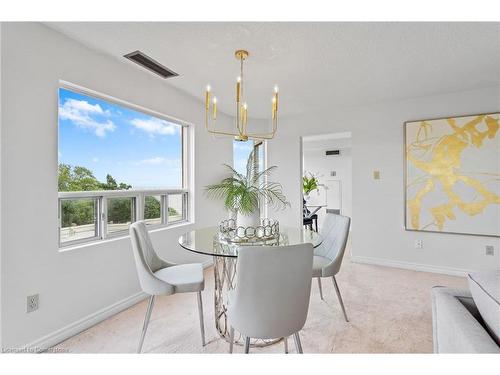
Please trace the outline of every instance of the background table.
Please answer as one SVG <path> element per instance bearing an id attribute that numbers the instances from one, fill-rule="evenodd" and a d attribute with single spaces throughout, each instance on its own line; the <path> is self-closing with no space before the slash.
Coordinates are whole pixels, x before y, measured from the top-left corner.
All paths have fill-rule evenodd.
<path id="1" fill-rule="evenodd" d="M 219 227 L 209 227 L 191 231 L 180 236 L 179 241 L 180 246 L 189 251 L 214 257 L 214 277 L 215 286 L 214 290 L 215 310 L 215 323 L 217 330 L 221 337 L 227 340 L 229 339 L 229 328 L 227 322 L 227 295 L 230 290 L 234 289 L 236 280 L 236 264 L 238 253 L 240 246 L 283 246 L 307 243 L 311 243 L 315 247 L 319 246 L 323 240 L 321 236 L 317 233 L 308 229 L 300 228 L 280 227 L 280 234 L 278 240 L 265 241 L 249 244 L 238 244 L 230 243 L 219 237 Z M 268 345 L 268 341 L 258 344 L 252 343 L 259 346 Z"/>
<path id="2" fill-rule="evenodd" d="M 328 206 L 324 205 L 310 205 L 306 203 L 305 205 L 309 212 L 305 217 L 306 218 L 310 218 L 320 210 L 321 208 L 326 207 Z"/>

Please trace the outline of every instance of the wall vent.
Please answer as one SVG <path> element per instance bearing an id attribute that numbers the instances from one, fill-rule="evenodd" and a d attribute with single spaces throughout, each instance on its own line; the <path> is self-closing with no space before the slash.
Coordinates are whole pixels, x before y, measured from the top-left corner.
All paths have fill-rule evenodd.
<path id="1" fill-rule="evenodd" d="M 340 155 L 340 150 L 327 150 L 325 153 L 326 156 L 336 155 Z"/>
<path id="2" fill-rule="evenodd" d="M 168 78 L 178 76 L 178 74 L 171 70 L 167 68 L 153 59 L 140 51 L 135 51 L 128 54 L 124 55 L 124 57 L 151 71 L 157 74 L 165 79 Z"/>

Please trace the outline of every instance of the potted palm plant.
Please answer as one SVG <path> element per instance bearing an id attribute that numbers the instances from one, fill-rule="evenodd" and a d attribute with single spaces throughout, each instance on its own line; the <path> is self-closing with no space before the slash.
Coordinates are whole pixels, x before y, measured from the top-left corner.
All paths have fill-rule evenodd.
<path id="1" fill-rule="evenodd" d="M 270 207 L 277 209 L 283 209 L 290 205 L 283 193 L 281 183 L 267 181 L 267 178 L 277 166 L 271 166 L 263 171 L 259 171 L 257 160 L 254 156 L 254 151 L 252 151 L 247 161 L 246 168 L 246 174 L 242 174 L 238 172 L 232 167 L 226 164 L 222 165 L 227 168 L 230 175 L 218 183 L 206 186 L 205 190 L 208 197 L 217 200 L 223 200 L 225 208 L 231 212 L 236 213 L 238 226 L 247 227 L 260 225 L 260 209 L 262 205 L 267 203 Z"/>

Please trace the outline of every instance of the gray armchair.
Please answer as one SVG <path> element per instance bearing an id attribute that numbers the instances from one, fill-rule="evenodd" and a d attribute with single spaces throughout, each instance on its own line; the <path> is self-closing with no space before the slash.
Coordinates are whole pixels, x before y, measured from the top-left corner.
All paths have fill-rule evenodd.
<path id="1" fill-rule="evenodd" d="M 202 345 L 205 346 L 205 334 L 204 327 L 202 297 L 201 293 L 204 289 L 204 277 L 202 264 L 197 263 L 178 265 L 165 261 L 158 256 L 151 242 L 147 228 L 144 222 L 140 221 L 130 225 L 129 231 L 139 280 L 142 290 L 150 296 L 137 351 L 139 354 L 142 350 L 142 347 L 149 323 L 156 296 L 162 295 L 166 296 L 178 293 L 197 292 L 198 311 L 201 333 Z"/>
<path id="2" fill-rule="evenodd" d="M 322 244 L 315 249 L 313 261 L 313 277 L 317 278 L 321 298 L 323 301 L 321 278 L 328 277 L 332 277 L 333 284 L 342 309 L 345 320 L 348 322 L 348 318 L 345 309 L 341 294 L 335 276 L 339 271 L 345 251 L 349 234 L 350 222 L 350 217 L 327 213 L 321 229 L 321 234 L 323 238 Z"/>

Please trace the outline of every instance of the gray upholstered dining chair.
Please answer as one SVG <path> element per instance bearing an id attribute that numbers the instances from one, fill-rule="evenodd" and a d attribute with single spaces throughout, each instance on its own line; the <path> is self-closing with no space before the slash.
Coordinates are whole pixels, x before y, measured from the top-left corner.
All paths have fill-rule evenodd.
<path id="1" fill-rule="evenodd" d="M 299 334 L 305 323 L 308 311 L 312 278 L 313 248 L 312 244 L 301 244 L 297 245 L 278 247 L 243 246 L 239 250 L 236 274 L 236 287 L 230 294 L 228 306 L 228 323 L 230 327 L 230 353 L 232 353 L 234 340 L 234 329 L 245 337 L 245 353 L 249 352 L 250 338 L 265 339 L 286 338 L 293 335 L 298 353 L 302 353 L 302 349 Z"/>
<path id="2" fill-rule="evenodd" d="M 349 233 L 350 223 L 350 217 L 327 213 L 320 232 L 324 242 L 314 250 L 313 267 L 313 277 L 317 278 L 321 298 L 323 301 L 321 278 L 332 277 L 332 279 L 337 296 L 339 300 L 344 317 L 347 323 L 349 321 L 346 312 L 342 298 L 335 276 L 339 272 L 346 247 Z"/>
<path id="3" fill-rule="evenodd" d="M 146 226 L 144 222 L 136 222 L 130 225 L 130 236 L 138 275 L 141 287 L 144 292 L 150 295 L 149 301 L 141 334 L 137 351 L 141 353 L 144 340 L 149 323 L 154 304 L 155 296 L 162 295 L 170 295 L 178 293 L 193 292 L 197 292 L 197 299 L 202 341 L 202 345 L 205 346 L 205 340 L 202 299 L 201 292 L 204 288 L 204 281 L 203 268 L 201 263 L 177 265 L 165 261 L 158 256 L 153 247 Z"/>

